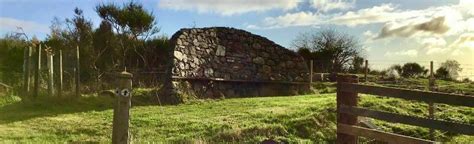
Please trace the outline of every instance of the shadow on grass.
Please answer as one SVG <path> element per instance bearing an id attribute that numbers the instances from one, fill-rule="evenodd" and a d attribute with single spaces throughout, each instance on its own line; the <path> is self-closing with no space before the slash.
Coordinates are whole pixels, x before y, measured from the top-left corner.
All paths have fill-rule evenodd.
<path id="1" fill-rule="evenodd" d="M 40 96 L 34 99 L 30 99 L 23 101 L 18 101 L 7 104 L 0 106 L 0 124 L 10 123 L 13 122 L 26 120 L 34 118 L 43 117 L 56 116 L 62 114 L 66 114 L 82 112 L 112 110 L 113 108 L 115 98 L 109 95 L 90 95 L 88 96 L 83 96 L 78 98 L 68 97 L 58 97 Z M 142 95 L 132 97 L 132 106 L 139 106 L 154 105 L 153 97 Z"/>

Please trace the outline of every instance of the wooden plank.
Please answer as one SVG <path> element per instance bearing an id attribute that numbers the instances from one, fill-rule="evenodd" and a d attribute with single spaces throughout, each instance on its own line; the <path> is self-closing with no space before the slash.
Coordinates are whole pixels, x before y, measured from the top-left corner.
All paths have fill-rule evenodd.
<path id="1" fill-rule="evenodd" d="M 390 133 L 372 129 L 365 128 L 357 126 L 351 125 L 341 124 L 337 124 L 337 129 L 338 133 L 343 133 L 351 135 L 361 136 L 364 137 L 373 138 L 377 140 L 383 141 L 391 143 L 410 144 L 431 144 L 435 142 L 427 140 L 402 135 Z"/>
<path id="2" fill-rule="evenodd" d="M 373 86 L 360 84 L 342 83 L 338 83 L 338 89 L 349 92 L 353 92 L 369 94 L 388 97 L 400 98 L 404 99 L 411 100 L 423 101 L 428 103 L 432 102 L 433 103 L 442 103 L 452 105 L 463 106 L 474 107 L 474 96 L 454 94 L 441 93 L 437 92 L 433 92 L 414 90 L 396 88 L 392 88 L 379 86 Z"/>
<path id="3" fill-rule="evenodd" d="M 450 122 L 437 120 L 409 116 L 396 114 L 385 112 L 371 110 L 363 108 L 353 107 L 343 105 L 338 108 L 339 112 L 349 114 L 373 118 L 390 122 L 396 123 L 400 123 L 430 128 L 447 131 L 450 132 L 470 135 L 474 135 L 474 126 L 472 125 L 457 123 Z"/>

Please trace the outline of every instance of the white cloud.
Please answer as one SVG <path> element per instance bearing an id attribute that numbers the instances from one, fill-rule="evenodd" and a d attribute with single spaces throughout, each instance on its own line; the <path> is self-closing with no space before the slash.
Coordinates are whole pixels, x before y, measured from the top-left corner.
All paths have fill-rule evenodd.
<path id="1" fill-rule="evenodd" d="M 453 56 L 460 56 L 464 54 L 461 50 L 457 49 L 455 50 L 450 54 Z"/>
<path id="2" fill-rule="evenodd" d="M 49 31 L 49 27 L 45 25 L 30 21 L 21 20 L 12 18 L 4 17 L 0 17 L 0 30 L 3 31 L 20 32 L 22 31 L 18 31 L 20 27 L 21 28 L 22 28 L 25 33 L 33 33 L 38 32 L 45 33 Z"/>
<path id="3" fill-rule="evenodd" d="M 451 50 L 448 48 L 438 47 L 434 47 L 436 48 L 431 48 L 426 51 L 427 56 L 428 55 L 439 54 L 443 54 L 448 52 L 449 51 Z"/>
<path id="4" fill-rule="evenodd" d="M 474 50 L 474 33 L 465 33 L 461 35 L 449 46 L 450 48 L 461 49 L 465 48 Z"/>
<path id="5" fill-rule="evenodd" d="M 311 7 L 315 8 L 315 9 L 320 11 L 327 12 L 333 10 L 345 10 L 350 9 L 355 7 L 355 0 L 310 0 Z"/>
<path id="6" fill-rule="evenodd" d="M 322 21 L 322 20 L 321 16 L 316 13 L 308 12 L 299 12 L 297 13 L 290 13 L 285 15 L 272 18 L 266 17 L 263 21 L 264 25 L 265 23 L 265 28 L 278 28 L 294 26 L 305 26 L 317 24 L 317 23 Z"/>
<path id="7" fill-rule="evenodd" d="M 403 56 L 412 57 L 416 57 L 418 55 L 418 51 L 414 49 L 410 49 L 412 50 L 406 50 L 395 52 L 387 52 L 386 51 L 385 56 L 393 57 L 394 56 Z"/>
<path id="8" fill-rule="evenodd" d="M 444 38 L 440 37 L 428 37 L 430 38 L 425 38 L 420 41 L 420 42 L 424 47 L 425 48 L 433 48 L 442 47 L 446 46 L 447 43 Z"/>
<path id="9" fill-rule="evenodd" d="M 277 28 L 295 26 L 307 26 L 316 25 L 331 24 L 340 25 L 355 26 L 364 24 L 379 23 L 386 22 L 394 19 L 395 15 L 391 14 L 396 8 L 393 4 L 383 4 L 381 5 L 355 11 L 350 11 L 344 14 L 340 13 L 332 14 L 324 14 L 316 12 L 304 12 L 288 13 L 282 16 L 272 17 L 268 17 L 261 23 L 261 27 L 272 27 Z M 312 20 L 302 20 L 293 22 L 289 26 L 287 21 L 295 19 L 295 17 L 300 17 L 303 13 L 307 18 Z M 268 23 L 268 21 L 272 21 L 272 23 Z M 396 16 L 397 17 L 401 16 Z"/>
<path id="10" fill-rule="evenodd" d="M 370 24 L 384 24 L 381 35 L 382 36 L 378 38 L 395 36 L 402 37 L 437 35 L 455 35 L 463 32 L 467 30 L 474 30 L 474 11 L 472 8 L 468 8 L 469 5 L 458 4 L 446 6 L 432 7 L 416 10 L 404 10 L 393 4 L 388 3 L 371 7 L 343 13 L 338 13 L 326 14 L 318 12 L 301 12 L 287 13 L 281 16 L 271 17 L 266 18 L 258 24 L 247 28 L 281 28 L 295 26 L 316 26 L 329 24 L 336 25 L 350 26 L 351 27 Z M 300 19 L 303 15 L 306 19 Z M 472 11 L 472 15 L 468 14 Z"/>
<path id="11" fill-rule="evenodd" d="M 269 10 L 276 9 L 290 10 L 296 8 L 301 1 L 299 0 L 163 0 L 158 3 L 160 8 L 163 8 L 177 10 L 189 10 L 196 11 L 200 13 L 214 13 L 222 15 L 227 16 L 246 13 L 251 12 L 260 12 Z"/>
<path id="12" fill-rule="evenodd" d="M 396 12 L 397 8 L 397 7 L 392 4 L 381 4 L 381 5 L 355 11 L 350 11 L 344 14 L 340 15 L 334 15 L 329 22 L 333 24 L 341 25 L 354 26 L 367 24 L 378 23 L 382 23 L 394 20 L 400 18 L 400 15 L 405 15 L 404 13 Z"/>
<path id="13" fill-rule="evenodd" d="M 420 41 L 422 42 L 420 42 L 425 49 L 427 55 L 440 54 L 446 53 L 451 50 L 450 48 L 446 47 L 447 42 L 446 42 L 444 38 L 440 37 L 428 37 L 430 38 L 425 38 Z"/>

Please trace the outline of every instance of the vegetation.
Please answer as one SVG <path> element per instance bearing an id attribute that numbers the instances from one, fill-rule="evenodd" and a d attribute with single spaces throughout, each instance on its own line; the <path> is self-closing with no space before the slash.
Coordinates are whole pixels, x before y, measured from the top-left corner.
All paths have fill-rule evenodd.
<path id="1" fill-rule="evenodd" d="M 405 77 L 411 78 L 412 77 L 416 78 L 417 77 L 423 76 L 427 74 L 428 70 L 426 69 L 422 66 L 417 63 L 413 62 L 411 63 L 407 63 L 402 66 L 402 71 L 401 75 Z"/>
<path id="2" fill-rule="evenodd" d="M 155 141 L 170 142 L 240 142 L 255 143 L 267 139 L 272 139 L 278 141 L 294 143 L 312 142 L 335 142 L 336 119 L 335 94 L 310 95 L 287 97 L 269 97 L 216 100 L 201 100 L 175 106 L 151 106 L 149 101 L 143 101 L 143 95 L 137 95 L 144 90 L 138 90 L 131 111 L 131 128 L 132 140 L 139 143 Z M 33 102 L 23 103 L 14 98 L 2 102 L 0 110 L 0 142 L 39 142 L 43 141 L 52 142 L 110 142 L 112 123 L 112 99 L 105 96 L 90 96 L 77 99 L 66 99 L 46 98 Z M 380 98 L 372 96 L 361 95 L 360 105 L 369 108 L 409 115 L 427 116 L 426 104 L 387 98 Z M 443 105 L 438 108 L 436 117 L 441 119 L 474 124 L 474 108 L 452 107 Z M 396 124 L 390 124 L 380 121 L 373 122 L 382 128 L 388 131 L 424 138 L 428 137 L 428 129 Z M 450 133 L 436 132 L 438 140 L 463 143 L 474 140 L 472 136 L 463 136 Z"/>
<path id="3" fill-rule="evenodd" d="M 95 92 L 99 82 L 103 80 L 106 73 L 121 71 L 126 67 L 130 71 L 164 71 L 164 66 L 168 59 L 167 55 L 169 50 L 168 38 L 165 36 L 157 36 L 159 29 L 156 24 L 156 18 L 153 13 L 146 10 L 140 3 L 130 2 L 121 6 L 113 4 L 101 4 L 96 7 L 96 11 L 102 20 L 98 28 L 94 28 L 92 21 L 83 15 L 83 11 L 79 8 L 75 8 L 73 18 L 67 18 L 63 20 L 54 18 L 50 27 L 50 32 L 44 41 L 39 41 L 25 37 L 25 33 L 15 33 L 9 34 L 0 39 L 0 82 L 7 84 L 18 89 L 21 85 L 23 73 L 23 60 L 27 48 L 32 46 L 31 74 L 33 74 L 40 43 L 42 47 L 41 52 L 47 47 L 51 48 L 54 55 L 54 74 L 59 74 L 59 51 L 62 51 L 63 60 L 64 86 L 66 90 L 71 89 L 75 72 L 76 62 L 76 48 L 79 47 L 80 59 L 80 83 L 83 84 L 82 90 L 85 92 Z M 45 56 L 43 51 L 40 73 L 43 75 L 47 72 Z M 41 77 L 41 87 L 44 87 L 46 77 Z"/>
<path id="4" fill-rule="evenodd" d="M 168 38 L 164 36 L 156 36 L 159 31 L 154 14 L 148 11 L 139 3 L 130 2 L 120 6 L 113 4 L 100 4 L 95 9 L 101 20 L 99 27 L 94 28 L 92 22 L 84 16 L 82 10 L 78 8 L 74 9 L 74 17 L 63 20 L 54 19 L 51 26 L 51 32 L 45 40 L 40 42 L 35 39 L 23 38 L 24 34 L 10 34 L 0 39 L 0 82 L 14 87 L 16 93 L 20 92 L 24 56 L 28 47 L 32 47 L 34 52 L 40 51 L 39 45 L 51 47 L 55 54 L 63 53 L 65 89 L 72 89 L 76 60 L 76 46 L 80 49 L 80 83 L 84 84 L 82 91 L 89 89 L 92 94 L 79 97 L 67 97 L 68 93 L 64 93 L 65 97 L 56 97 L 44 95 L 26 100 L 16 96 L 4 96 L 0 93 L 0 143 L 23 142 L 27 143 L 50 142 L 110 142 L 111 134 L 113 98 L 106 96 L 96 96 L 98 84 L 105 79 L 106 73 L 125 69 L 131 71 L 139 69 L 148 71 L 161 72 L 165 70 L 165 65 L 170 59 L 166 56 L 170 50 Z M 319 94 L 290 97 L 272 97 L 217 100 L 195 100 L 182 105 L 157 106 L 148 89 L 136 88 L 131 111 L 131 132 L 133 141 L 139 143 L 150 141 L 177 142 L 219 142 L 256 143 L 266 139 L 292 143 L 315 142 L 335 142 L 336 104 L 335 100 L 336 84 L 332 82 L 317 82 L 312 85 L 313 90 Z M 362 73 L 365 60 L 358 40 L 351 36 L 334 30 L 325 30 L 300 35 L 293 44 L 305 59 L 314 61 L 317 72 L 339 72 Z M 395 65 L 388 71 L 371 71 L 372 74 L 388 74 L 392 81 L 381 83 L 376 82 L 377 76 L 370 74 L 368 83 L 393 87 L 427 90 L 428 81 L 425 77 L 428 70 L 416 63 L 407 63 L 403 65 Z M 427 104 L 366 95 L 361 95 L 360 105 L 368 108 L 415 116 L 427 116 Z M 457 61 L 448 60 L 436 71 L 437 83 L 436 91 L 474 95 L 474 83 L 468 81 L 460 82 L 455 81 L 461 69 Z M 474 124 L 474 108 L 438 105 L 436 118 L 451 121 Z M 428 138 L 428 129 L 418 127 L 374 121 L 382 130 L 423 138 Z M 474 141 L 473 136 L 465 136 L 437 131 L 437 138 L 441 141 L 464 143 Z M 136 85 L 152 87 L 160 84 L 139 83 Z M 44 67 L 38 71 L 44 77 L 46 71 Z M 41 88 L 45 87 L 44 79 L 39 81 Z M 55 57 L 54 67 L 58 67 L 59 63 Z M 33 52 L 33 58 L 38 57 Z M 46 65 L 44 59 L 41 64 Z M 152 79 L 144 76 L 143 79 Z"/>
<path id="5" fill-rule="evenodd" d="M 293 46 L 299 50 L 297 52 L 309 62 L 309 60 L 314 60 L 315 68 L 320 72 L 345 72 L 350 70 L 350 68 L 356 68 L 352 71 L 357 71 L 363 63 L 362 50 L 359 44 L 359 41 L 354 37 L 344 33 L 335 30 L 328 29 L 320 31 L 300 34 L 293 42 Z"/>
<path id="6" fill-rule="evenodd" d="M 446 80 L 456 80 L 459 75 L 459 72 L 463 70 L 462 69 L 460 66 L 459 62 L 458 62 L 454 60 L 448 60 L 445 62 L 441 63 L 441 65 L 436 71 L 435 77 Z"/>

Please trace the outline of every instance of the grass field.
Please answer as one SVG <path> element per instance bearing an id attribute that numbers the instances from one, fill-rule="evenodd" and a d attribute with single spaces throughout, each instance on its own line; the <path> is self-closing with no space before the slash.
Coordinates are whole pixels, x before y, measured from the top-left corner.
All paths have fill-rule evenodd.
<path id="1" fill-rule="evenodd" d="M 198 141 L 219 142 L 244 142 L 253 143 L 268 139 L 273 139 L 279 141 L 304 143 L 305 142 L 333 142 L 335 138 L 336 116 L 335 109 L 335 93 L 325 94 L 285 97 L 269 97 L 214 100 L 202 100 L 176 106 L 153 106 L 145 101 L 135 101 L 135 105 L 131 110 L 131 132 L 134 142 L 160 141 L 173 142 L 194 142 Z M 4 97 L 0 104 L 0 143 L 11 142 L 110 142 L 112 123 L 112 99 L 107 97 L 90 96 L 77 99 L 70 99 L 44 98 L 33 102 L 21 103 L 17 97 Z M 363 95 L 360 101 L 360 105 L 365 107 L 409 115 L 426 116 L 426 105 L 414 102 Z M 474 124 L 474 108 L 452 107 L 443 105 L 439 107 L 437 118 L 466 123 Z M 428 137 L 428 129 L 398 124 L 391 124 L 379 121 L 373 121 L 384 130 L 424 138 Z M 450 133 L 437 132 L 439 141 L 458 142 L 474 142 L 473 136 L 463 136 Z"/>

